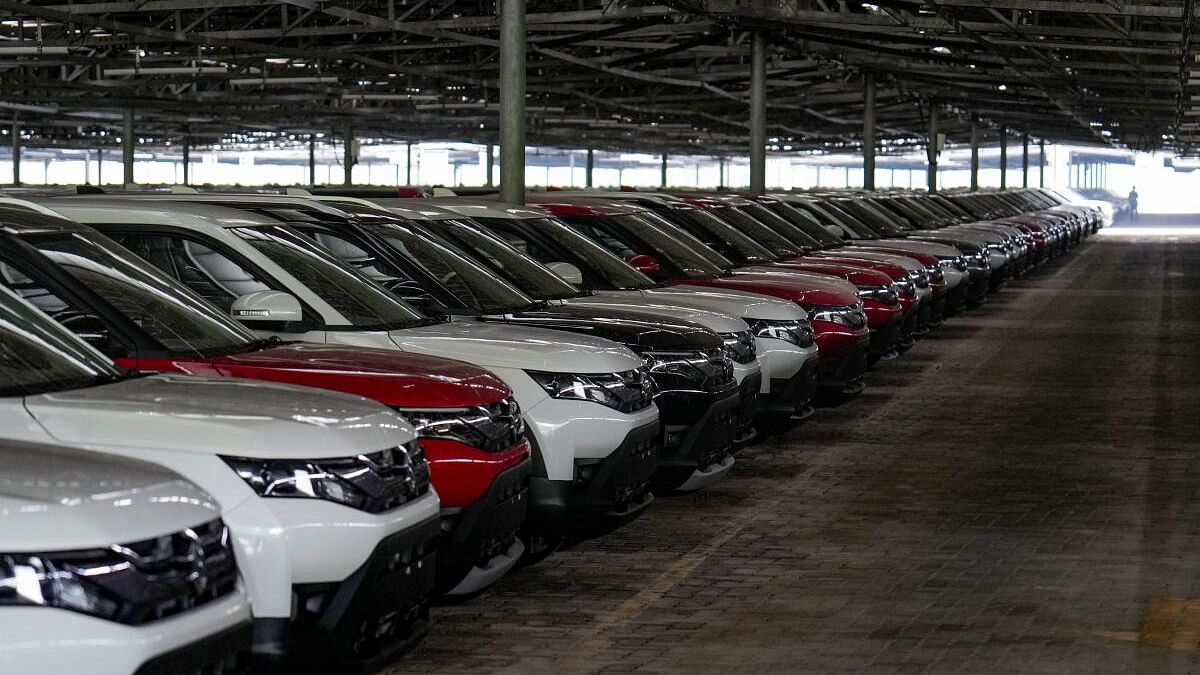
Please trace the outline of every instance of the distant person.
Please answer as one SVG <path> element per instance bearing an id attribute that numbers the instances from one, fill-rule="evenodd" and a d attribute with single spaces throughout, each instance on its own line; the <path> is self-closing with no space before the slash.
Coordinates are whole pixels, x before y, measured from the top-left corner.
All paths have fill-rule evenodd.
<path id="1" fill-rule="evenodd" d="M 1138 210 L 1138 200 L 1139 196 L 1135 186 L 1133 186 L 1128 196 L 1129 214 L 1129 218 L 1131 222 L 1137 220 Z"/>

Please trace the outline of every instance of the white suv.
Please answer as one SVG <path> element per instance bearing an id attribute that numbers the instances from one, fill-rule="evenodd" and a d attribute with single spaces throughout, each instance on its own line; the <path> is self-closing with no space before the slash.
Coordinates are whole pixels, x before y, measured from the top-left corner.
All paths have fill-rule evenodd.
<path id="1" fill-rule="evenodd" d="M 509 385 L 523 413 L 535 454 L 529 515 L 531 555 L 540 555 L 562 536 L 600 532 L 640 515 L 654 498 L 649 489 L 660 445 L 659 413 L 653 402 L 653 386 L 641 356 L 609 340 L 560 331 L 480 322 L 431 320 L 308 238 L 289 229 L 277 219 L 246 210 L 185 200 L 187 195 L 165 198 L 71 197 L 42 200 L 42 204 L 65 217 L 92 226 L 120 242 L 139 247 L 151 246 L 189 261 L 189 270 L 167 268 L 158 260 L 149 261 L 186 284 L 203 283 L 203 296 L 262 335 L 309 342 L 387 348 L 458 359 L 487 368 Z"/>
<path id="2" fill-rule="evenodd" d="M 13 441 L 0 441 L 0 640 L 0 673 L 61 673 L 86 671 L 95 675 L 127 675 L 132 672 L 211 671 L 244 666 L 250 645 L 250 608 L 239 579 L 232 541 L 213 498 L 169 470 L 148 463 L 89 451 Z M 0 340 L 0 363 L 6 357 Z"/>
<path id="3" fill-rule="evenodd" d="M 255 656 L 268 661 L 327 658 L 370 663 L 386 659 L 417 642 L 428 627 L 427 598 L 434 584 L 434 554 L 439 528 L 438 498 L 429 484 L 428 467 L 412 428 L 397 414 L 372 401 L 327 391 L 233 379 L 175 375 L 140 377 L 124 370 L 4 287 L 0 290 L 0 437 L 70 446 L 154 462 L 177 472 L 216 498 L 233 537 L 253 614 Z"/>

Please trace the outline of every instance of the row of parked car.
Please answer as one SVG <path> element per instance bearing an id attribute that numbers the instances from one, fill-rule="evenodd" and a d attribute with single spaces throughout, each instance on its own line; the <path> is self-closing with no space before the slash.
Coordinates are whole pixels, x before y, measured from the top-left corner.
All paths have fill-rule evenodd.
<path id="1" fill-rule="evenodd" d="M 431 600 L 467 600 L 521 565 L 534 564 L 567 542 L 603 535 L 642 515 L 657 497 L 705 489 L 732 471 L 737 450 L 862 391 L 869 368 L 908 350 L 943 319 L 980 303 L 1011 279 L 1060 255 L 1105 224 L 1103 214 L 1044 190 L 961 194 L 536 192 L 520 207 L 486 194 L 408 198 L 396 191 L 169 190 L 111 193 L 8 192 L 0 201 L 0 551 L 0 672 L 153 672 L 373 668 L 413 647 L 429 629 Z"/>

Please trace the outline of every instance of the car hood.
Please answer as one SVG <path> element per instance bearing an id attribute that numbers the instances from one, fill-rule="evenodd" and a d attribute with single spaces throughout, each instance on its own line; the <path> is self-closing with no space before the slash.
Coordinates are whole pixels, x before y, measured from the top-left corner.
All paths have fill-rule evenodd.
<path id="1" fill-rule="evenodd" d="M 924 230 L 912 232 L 914 236 L 937 238 L 964 242 L 977 245 L 985 245 L 989 243 L 998 243 L 1003 241 L 1003 237 L 997 233 L 959 229 L 955 228 L 951 229 Z"/>
<path id="2" fill-rule="evenodd" d="M 28 397 L 25 406 L 46 431 L 62 443 L 94 448 L 131 447 L 206 454 L 225 453 L 254 457 L 303 458 L 342 457 L 395 446 L 415 438 L 412 427 L 396 414 L 367 399 L 329 391 L 238 379 L 166 374 L 121 381 L 113 384 Z"/>
<path id="3" fill-rule="evenodd" d="M 677 319 L 695 323 L 720 334 L 749 330 L 748 324 L 734 314 L 675 303 L 660 297 L 658 302 L 651 302 L 635 290 L 625 296 L 617 295 L 594 295 L 567 299 L 561 302 L 568 306 L 594 308 L 602 311 L 617 310 L 640 318 L 653 320 L 658 318 Z"/>
<path id="4" fill-rule="evenodd" d="M 221 514 L 215 501 L 206 493 L 165 468 L 137 460 L 65 447 L 3 441 L 0 445 L 0 531 L 4 532 L 4 552 L 48 552 L 101 547 L 157 537 L 214 520 Z"/>
<path id="5" fill-rule="evenodd" d="M 907 256 L 885 253 L 879 253 L 848 247 L 831 253 L 830 257 L 846 258 L 850 259 L 857 258 L 886 262 L 898 265 L 909 271 L 925 270 L 925 266 L 915 259 Z M 819 257 L 823 257 L 825 253 L 813 253 Z"/>
<path id="6" fill-rule="evenodd" d="M 878 245 L 888 248 L 910 250 L 935 256 L 957 256 L 961 253 L 952 246 L 930 242 L 918 241 L 903 239 L 887 239 L 883 240 L 877 240 Z"/>
<path id="7" fill-rule="evenodd" d="M 690 285 L 685 283 L 675 286 L 658 288 L 641 291 L 642 296 L 654 302 L 659 302 L 716 309 L 749 320 L 801 320 L 807 318 L 807 313 L 793 303 L 773 296 L 735 289 L 715 289 Z"/>
<path id="8" fill-rule="evenodd" d="M 608 373 L 628 371 L 643 365 L 641 358 L 620 344 L 600 338 L 557 330 L 483 322 L 472 318 L 410 329 L 390 331 L 390 338 L 401 350 L 466 359 L 484 367 L 583 373 Z"/>
<path id="9" fill-rule="evenodd" d="M 702 280 L 688 283 L 695 285 L 710 285 L 718 288 L 740 290 L 769 295 L 803 305 L 843 306 L 852 305 L 858 302 L 856 291 L 853 286 L 842 281 L 829 278 L 807 277 L 798 274 L 788 275 L 752 275 L 748 274 L 722 277 L 710 280 Z"/>
<path id="10" fill-rule="evenodd" d="M 671 350 L 705 350 L 723 347 L 723 340 L 712 331 L 696 323 L 665 317 L 653 317 L 619 309 L 568 305 L 549 305 L 544 308 L 493 316 L 482 317 L 484 321 L 527 327 L 543 328 L 564 331 L 611 340 L 637 351 L 650 349 Z"/>
<path id="11" fill-rule="evenodd" d="M 510 390 L 499 378 L 480 367 L 460 361 L 387 349 L 350 347 L 297 342 L 277 345 L 247 353 L 216 358 L 214 365 L 223 373 L 230 376 L 309 386 L 363 396 L 390 406 L 406 407 L 465 407 L 491 404 L 510 396 Z"/>
<path id="12" fill-rule="evenodd" d="M 892 279 L 886 274 L 863 267 L 857 267 L 850 265 L 841 265 L 831 262 L 827 264 L 811 263 L 800 261 L 792 262 L 787 260 L 764 265 L 751 266 L 739 270 L 739 274 L 745 273 L 760 274 L 773 274 L 788 273 L 792 271 L 800 271 L 814 274 L 827 275 L 842 279 L 856 286 L 885 286 L 892 283 Z"/>

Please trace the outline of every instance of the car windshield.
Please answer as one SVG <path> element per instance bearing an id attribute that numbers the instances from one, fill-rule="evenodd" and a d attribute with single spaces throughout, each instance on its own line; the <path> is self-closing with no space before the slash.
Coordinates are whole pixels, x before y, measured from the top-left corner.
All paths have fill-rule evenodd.
<path id="1" fill-rule="evenodd" d="M 281 226 L 236 228 L 233 231 L 335 310 L 355 329 L 368 330 L 391 330 L 430 324 L 430 320 L 355 269 L 343 263 L 332 254 L 310 240 Z"/>
<path id="2" fill-rule="evenodd" d="M 544 218 L 524 219 L 519 222 L 554 242 L 566 254 L 575 259 L 562 261 L 557 253 L 541 250 L 531 242 L 524 239 L 509 227 L 510 220 L 479 217 L 475 220 L 485 226 L 497 228 L 497 232 L 504 232 L 503 238 L 519 251 L 523 250 L 543 264 L 563 262 L 575 265 L 601 282 L 611 290 L 642 290 L 656 287 L 657 283 L 626 264 L 603 247 L 574 230 L 556 218 Z"/>
<path id="3" fill-rule="evenodd" d="M 791 225 L 788 221 L 777 214 L 770 208 L 763 204 L 755 203 L 740 208 L 756 219 L 768 226 L 773 231 L 783 236 L 795 247 L 801 251 L 816 249 L 821 247 L 821 243 Z"/>
<path id="4" fill-rule="evenodd" d="M 612 216 L 565 216 L 564 220 L 614 253 L 624 257 L 643 254 L 662 258 L 676 269 L 678 275 L 687 278 L 714 278 L 723 274 L 723 269 L 692 247 L 673 237 L 639 214 L 623 214 Z"/>
<path id="5" fill-rule="evenodd" d="M 853 239 L 864 239 L 875 238 L 877 235 L 864 225 L 850 218 L 844 213 L 825 202 L 807 202 L 803 205 L 812 213 L 821 220 L 822 224 L 828 224 L 837 225 Z"/>
<path id="6" fill-rule="evenodd" d="M 135 246 L 133 252 L 102 235 L 83 233 L 32 235 L 27 240 L 83 286 L 89 289 L 134 324 L 170 354 L 207 357 L 246 350 L 261 341 L 235 320 L 150 264 L 138 258 L 139 254 L 151 260 L 164 252 L 153 246 Z"/>
<path id="7" fill-rule="evenodd" d="M 119 380 L 124 374 L 113 363 L 68 333 L 63 327 L 4 288 L 0 288 L 0 397 L 24 396 L 79 388 Z M 0 265 L 7 272 L 8 267 Z"/>
<path id="8" fill-rule="evenodd" d="M 818 218 L 811 213 L 791 203 L 774 203 L 774 211 L 790 223 L 796 228 L 820 244 L 822 248 L 840 247 L 844 242 L 837 236 L 825 229 Z"/>
<path id="9" fill-rule="evenodd" d="M 706 210 L 673 208 L 658 213 L 663 217 L 669 219 L 726 256 L 740 263 L 756 263 L 773 261 L 780 256 L 759 242 L 762 238 L 749 231 L 740 230 Z"/>
<path id="10" fill-rule="evenodd" d="M 414 227 L 399 223 L 377 224 L 369 225 L 369 230 L 381 238 L 391 248 L 420 266 L 429 276 L 436 279 L 459 300 L 469 307 L 489 311 L 509 311 L 527 307 L 533 303 L 532 299 L 508 283 L 496 277 L 493 273 L 450 245 L 424 233 L 416 231 Z"/>
<path id="11" fill-rule="evenodd" d="M 774 253 L 774 258 L 795 256 L 800 253 L 799 249 L 783 236 L 752 216 L 734 207 L 725 206 L 715 209 L 713 213 L 739 231 L 744 233 L 751 238 Z"/>
<path id="12" fill-rule="evenodd" d="M 875 210 L 862 199 L 838 199 L 830 207 L 839 209 L 849 217 L 854 219 L 880 236 L 893 236 L 902 234 L 903 230 L 892 224 L 887 216 Z"/>
<path id="13" fill-rule="evenodd" d="M 500 274 L 526 294 L 538 300 L 555 300 L 579 296 L 580 292 L 553 272 L 499 238 L 483 230 L 476 224 L 461 219 L 446 219 L 433 221 L 419 221 L 423 226 L 455 243 L 493 271 Z"/>

